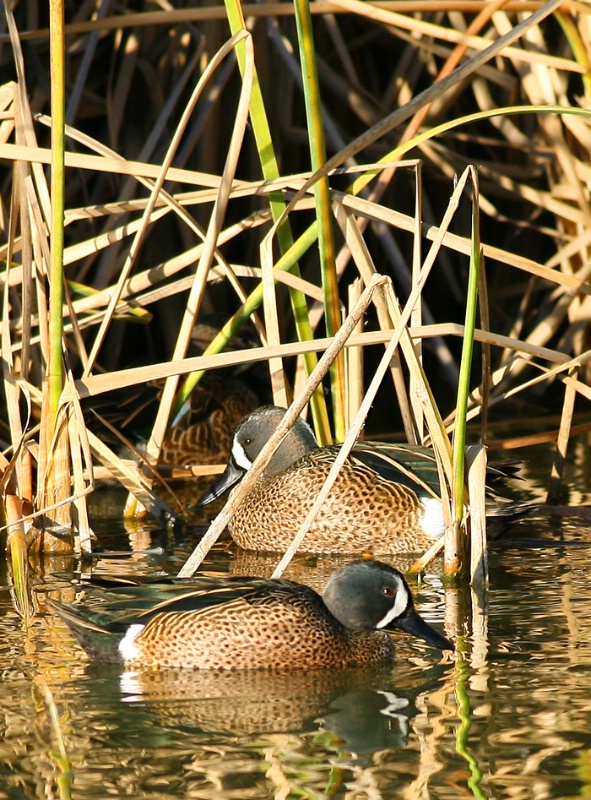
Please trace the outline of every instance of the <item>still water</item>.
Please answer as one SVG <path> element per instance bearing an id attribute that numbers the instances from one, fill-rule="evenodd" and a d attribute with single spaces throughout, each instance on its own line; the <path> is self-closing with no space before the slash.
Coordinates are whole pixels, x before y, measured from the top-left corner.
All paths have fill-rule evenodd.
<path id="1" fill-rule="evenodd" d="M 45 592 L 60 593 L 65 602 L 74 598 L 70 580 L 76 560 L 47 561 L 37 580 L 38 614 L 26 632 L 13 608 L 5 574 L 0 576 L 0 798 L 201 798 L 254 799 L 337 798 L 377 800 L 384 798 L 591 798 L 591 524 L 590 519 L 539 514 L 516 524 L 504 540 L 490 549 L 490 587 L 486 596 L 478 599 L 465 589 L 444 593 L 436 562 L 420 581 L 410 580 L 420 613 L 458 638 L 463 654 L 452 658 L 402 634 L 396 637 L 397 661 L 381 671 L 292 674 L 245 673 L 225 674 L 151 672 L 131 674 L 116 666 L 90 665 L 63 625 L 44 608 Z M 144 526 L 125 531 L 118 517 L 124 497 L 111 491 L 96 492 L 96 523 L 102 548 L 126 553 L 98 557 L 92 569 L 102 573 L 175 574 L 197 538 L 173 539 Z M 208 573 L 270 574 L 276 561 L 238 553 L 224 544 L 213 550 L 203 568 Z M 587 464 L 588 440 L 572 448 L 567 481 L 576 488 L 565 502 L 589 503 Z M 285 575 L 321 588 L 328 573 L 346 559 L 300 557 Z M 519 497 L 540 500 L 544 495 L 538 447 L 524 456 L 537 464 L 537 475 L 526 467 Z"/>

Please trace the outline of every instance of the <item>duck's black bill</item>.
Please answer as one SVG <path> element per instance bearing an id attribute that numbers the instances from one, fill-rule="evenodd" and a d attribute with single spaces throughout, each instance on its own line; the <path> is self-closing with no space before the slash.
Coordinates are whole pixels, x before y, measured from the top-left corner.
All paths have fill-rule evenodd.
<path id="1" fill-rule="evenodd" d="M 209 489 L 204 492 L 197 502 L 198 507 L 206 505 L 212 502 L 222 495 L 226 491 L 239 481 L 245 474 L 243 470 L 235 466 L 232 460 L 230 460 L 224 472 L 220 477 Z"/>
<path id="2" fill-rule="evenodd" d="M 453 643 L 429 625 L 416 611 L 411 605 L 406 612 L 392 624 L 392 628 L 399 628 L 406 632 L 424 640 L 430 644 L 442 650 L 455 650 Z"/>

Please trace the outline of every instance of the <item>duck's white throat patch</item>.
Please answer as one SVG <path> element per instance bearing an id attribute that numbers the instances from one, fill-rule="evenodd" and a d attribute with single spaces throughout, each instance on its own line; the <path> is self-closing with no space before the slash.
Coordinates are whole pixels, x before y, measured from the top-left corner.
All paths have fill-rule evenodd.
<path id="1" fill-rule="evenodd" d="M 245 450 L 237 439 L 234 439 L 232 447 L 232 454 L 235 464 L 246 471 L 248 471 L 252 465 L 252 463 L 246 454 Z"/>
<path id="2" fill-rule="evenodd" d="M 376 628 L 380 629 L 386 626 L 399 617 L 405 612 L 410 600 L 409 592 L 404 584 L 401 583 L 395 597 L 394 604 L 384 617 L 377 623 Z"/>

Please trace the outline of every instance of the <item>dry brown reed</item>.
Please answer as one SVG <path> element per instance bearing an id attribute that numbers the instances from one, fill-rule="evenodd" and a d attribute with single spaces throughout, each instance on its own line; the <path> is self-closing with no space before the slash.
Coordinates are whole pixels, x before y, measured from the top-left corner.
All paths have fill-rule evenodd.
<path id="1" fill-rule="evenodd" d="M 362 328 L 348 335 L 349 422 L 356 418 L 377 363 L 373 348 L 401 343 L 387 363 L 394 389 L 381 392 L 381 419 L 373 427 L 404 430 L 409 441 L 430 441 L 436 448 L 448 486 L 459 350 L 470 249 L 468 191 L 454 191 L 454 182 L 470 163 L 478 166 L 487 290 L 475 339 L 482 345 L 484 369 L 475 369 L 468 417 L 562 407 L 552 497 L 564 460 L 574 411 L 588 402 L 591 214 L 589 199 L 591 149 L 590 108 L 591 17 L 588 4 L 573 2 L 367 2 L 336 0 L 312 4 L 327 147 L 331 203 L 338 246 L 336 261 L 343 299 L 358 279 L 367 287 L 378 273 L 392 278 L 387 290 L 376 290 Z M 147 460 L 155 467 L 180 376 L 257 359 L 269 363 L 275 401 L 285 405 L 300 392 L 307 373 L 284 360 L 324 351 L 332 342 L 322 338 L 324 310 L 312 225 L 314 208 L 301 87 L 292 3 L 244 4 L 247 31 L 231 37 L 222 5 L 128 11 L 124 1 L 115 13 L 103 2 L 84 2 L 67 8 L 67 58 L 64 354 L 66 381 L 59 412 L 71 441 L 69 502 L 74 504 L 79 547 L 88 550 L 91 532 L 85 501 L 94 484 L 93 464 L 105 467 L 161 522 L 177 518 L 153 489 L 153 474 L 124 459 L 91 428 L 87 409 L 100 395 L 108 401 L 122 388 L 160 379 L 166 385 L 148 447 Z M 36 465 L 51 459 L 52 446 L 38 426 L 48 357 L 49 193 L 48 41 L 44 4 L 22 0 L 1 39 L 0 134 L 2 221 L 2 463 L 5 524 L 31 542 L 39 531 L 30 522 L 43 512 Z M 229 316 L 256 293 L 261 280 L 261 349 L 186 358 L 191 331 L 199 311 L 224 310 Z M 252 81 L 259 84 L 281 177 L 263 181 L 260 155 L 251 137 L 248 111 Z M 293 342 L 295 326 L 287 292 L 305 295 L 316 341 Z M 280 257 L 269 197 L 282 197 L 296 244 Z M 241 77 L 234 56 L 241 47 L 246 66 Z"/>

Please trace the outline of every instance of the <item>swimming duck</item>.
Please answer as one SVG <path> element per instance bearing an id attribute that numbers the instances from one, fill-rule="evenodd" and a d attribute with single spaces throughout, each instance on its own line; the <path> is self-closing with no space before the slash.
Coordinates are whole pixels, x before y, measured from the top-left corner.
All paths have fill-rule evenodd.
<path id="1" fill-rule="evenodd" d="M 97 608 L 62 604 L 50 599 L 48 603 L 68 625 L 75 637 L 92 658 L 107 661 L 121 661 L 131 667 L 164 667 L 227 670 L 268 668 L 282 670 L 327 669 L 379 664 L 394 658 L 394 643 L 387 631 L 399 629 L 423 639 L 436 648 L 453 650 L 452 643 L 423 620 L 416 611 L 409 587 L 402 574 L 385 563 L 363 558 L 339 568 L 333 572 L 321 596 L 306 585 L 281 579 L 199 577 L 188 582 L 120 587 L 109 593 L 109 602 Z"/>

